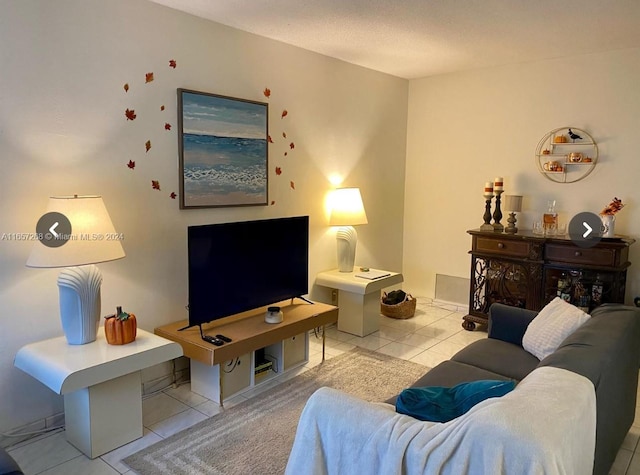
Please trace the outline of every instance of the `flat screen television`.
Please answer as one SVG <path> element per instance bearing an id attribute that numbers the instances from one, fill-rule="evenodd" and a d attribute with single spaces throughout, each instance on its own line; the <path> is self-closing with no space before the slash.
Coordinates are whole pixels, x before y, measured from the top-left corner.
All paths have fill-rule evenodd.
<path id="1" fill-rule="evenodd" d="M 309 216 L 283 218 L 194 226 L 188 226 L 188 268 L 189 328 L 245 311 L 274 304 L 285 299 L 300 297 L 308 293 L 308 260 Z"/>

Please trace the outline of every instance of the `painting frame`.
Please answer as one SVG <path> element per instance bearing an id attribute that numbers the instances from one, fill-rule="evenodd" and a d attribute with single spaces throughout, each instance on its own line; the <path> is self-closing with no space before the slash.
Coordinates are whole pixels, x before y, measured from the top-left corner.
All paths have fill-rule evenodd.
<path id="1" fill-rule="evenodd" d="M 180 209 L 190 209 L 268 205 L 268 166 L 269 162 L 268 143 L 269 132 L 268 127 L 269 110 L 268 103 L 181 88 L 177 88 L 180 189 Z"/>

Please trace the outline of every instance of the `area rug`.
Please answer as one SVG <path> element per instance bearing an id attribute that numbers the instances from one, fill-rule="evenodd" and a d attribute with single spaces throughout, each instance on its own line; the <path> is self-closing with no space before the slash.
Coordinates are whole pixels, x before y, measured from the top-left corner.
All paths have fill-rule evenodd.
<path id="1" fill-rule="evenodd" d="M 384 401 L 411 384 L 429 369 L 419 364 L 359 348 L 356 348 L 331 359 L 279 385 L 124 459 L 124 463 L 141 475 L 170 474 L 175 475 L 216 474 L 233 475 L 262 474 L 283 474 L 294 438 L 298 420 L 305 403 L 313 392 L 323 386 L 332 387 L 370 401 Z"/>

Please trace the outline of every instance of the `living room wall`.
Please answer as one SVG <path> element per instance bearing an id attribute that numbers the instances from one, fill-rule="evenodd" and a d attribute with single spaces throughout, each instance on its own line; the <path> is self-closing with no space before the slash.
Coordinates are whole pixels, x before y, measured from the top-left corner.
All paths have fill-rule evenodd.
<path id="1" fill-rule="evenodd" d="M 639 148 L 637 138 L 640 127 L 640 97 L 637 93 L 637 79 L 640 75 L 640 48 L 456 73 L 410 81 L 405 199 L 404 252 L 403 271 L 408 288 L 415 294 L 434 297 L 436 274 L 469 278 L 471 237 L 465 231 L 480 227 L 484 210 L 483 185 L 497 176 L 504 176 L 506 194 L 524 195 L 523 212 L 518 215 L 518 228 L 531 229 L 533 221 L 540 219 L 549 199 L 556 199 L 561 221 L 568 223 L 572 216 L 583 211 L 598 213 L 615 197 L 620 197 L 627 206 L 617 214 L 616 232 L 636 238 L 640 237 L 640 195 L 637 184 L 640 173 Z M 538 142 L 549 131 L 568 125 L 587 130 L 599 145 L 599 161 L 593 172 L 583 180 L 572 184 L 552 183 L 539 173 L 533 158 Z M 628 273 L 626 300 L 631 305 L 634 296 L 640 295 L 640 242 L 630 248 L 631 266 Z"/>
<path id="2" fill-rule="evenodd" d="M 124 234 L 125 259 L 99 265 L 105 277 L 102 289 L 103 315 L 112 312 L 118 304 L 137 315 L 140 327 L 151 332 L 154 327 L 187 317 L 186 229 L 188 225 L 310 214 L 310 296 L 324 297 L 313 285 L 315 273 L 336 267 L 335 235 L 329 227 L 325 199 L 329 190 L 339 185 L 360 187 L 370 224 L 359 227 L 358 263 L 396 271 L 401 271 L 408 81 L 389 76 L 190 16 L 143 0 L 21 0 L 0 2 L 0 160 L 3 166 L 0 175 L 0 233 L 33 232 L 38 218 L 44 213 L 49 195 L 102 194 L 117 231 Z M 269 206 L 191 210 L 180 210 L 171 192 L 179 193 L 176 91 L 178 87 L 270 103 L 269 131 L 274 141 L 269 150 Z M 62 411 L 62 398 L 13 367 L 13 355 L 25 344 L 62 335 L 58 311 L 57 269 L 27 269 L 24 265 L 34 242 L 4 240 L 0 242 L 0 433 Z M 137 117 L 132 121 L 125 118 L 125 109 L 135 109 Z M 153 189 L 152 180 L 159 181 L 160 190 Z M 153 81 L 145 82 L 149 72 L 154 72 Z M 264 96 L 264 88 L 272 90 L 269 98 Z M 146 140 L 153 146 L 145 152 Z"/>

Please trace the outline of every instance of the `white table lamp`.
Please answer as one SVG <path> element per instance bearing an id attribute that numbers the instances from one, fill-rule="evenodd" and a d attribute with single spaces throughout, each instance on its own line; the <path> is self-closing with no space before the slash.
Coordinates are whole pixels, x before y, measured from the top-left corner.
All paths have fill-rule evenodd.
<path id="1" fill-rule="evenodd" d="M 507 219 L 508 225 L 503 231 L 507 233 L 513 234 L 517 233 L 518 229 L 515 225 L 517 221 L 515 212 L 521 212 L 522 208 L 522 196 L 516 195 L 505 195 L 505 204 L 504 206 L 506 211 L 510 211 L 509 218 Z"/>
<path id="2" fill-rule="evenodd" d="M 331 205 L 330 226 L 340 226 L 336 233 L 337 243 L 338 267 L 340 272 L 352 272 L 355 261 L 355 255 L 357 240 L 357 232 L 353 226 L 368 223 L 359 188 L 340 188 L 333 191 L 331 198 Z"/>
<path id="3" fill-rule="evenodd" d="M 101 196 L 76 196 L 50 197 L 46 214 L 38 222 L 37 233 L 43 234 L 43 238 L 35 244 L 27 261 L 27 267 L 44 268 L 64 267 L 58 278 L 60 301 L 60 314 L 64 333 L 68 343 L 72 345 L 80 345 L 95 341 L 99 325 L 101 309 L 101 297 L 100 288 L 102 281 L 101 271 L 93 264 L 119 259 L 125 257 L 124 251 Z"/>

